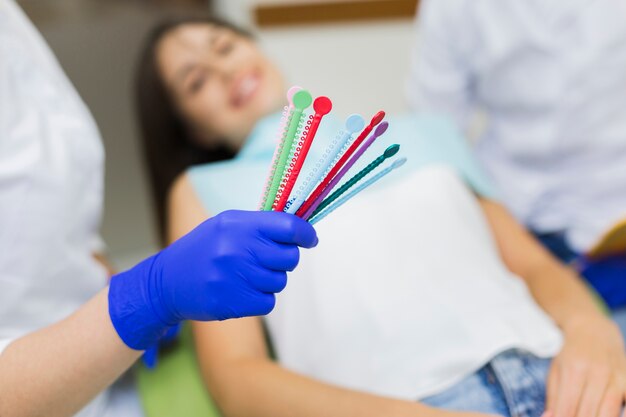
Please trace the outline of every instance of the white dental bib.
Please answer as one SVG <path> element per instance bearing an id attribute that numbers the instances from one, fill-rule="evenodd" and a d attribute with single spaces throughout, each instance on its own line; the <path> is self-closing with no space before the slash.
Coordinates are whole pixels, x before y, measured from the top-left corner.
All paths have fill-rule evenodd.
<path id="1" fill-rule="evenodd" d="M 479 368 L 501 351 L 511 348 L 525 349 L 541 357 L 548 357 L 557 353 L 561 345 L 561 336 L 554 324 L 532 300 L 523 282 L 507 270 L 500 259 L 487 222 L 475 197 L 452 168 L 444 165 L 429 165 L 364 193 L 316 225 L 321 244 L 313 250 L 303 251 L 299 267 L 290 276 L 286 290 L 278 296 L 276 310 L 266 319 L 280 363 L 291 370 L 332 384 L 392 397 L 415 400 L 444 390 Z"/>

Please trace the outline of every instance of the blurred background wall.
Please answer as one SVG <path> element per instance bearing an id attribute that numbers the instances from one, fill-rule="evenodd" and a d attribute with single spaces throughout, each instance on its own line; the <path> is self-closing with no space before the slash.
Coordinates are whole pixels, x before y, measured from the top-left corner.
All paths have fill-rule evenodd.
<path id="1" fill-rule="evenodd" d="M 20 0 L 19 2 L 43 34 L 96 119 L 102 134 L 107 156 L 106 175 L 105 213 L 102 231 L 114 263 L 121 268 L 129 266 L 158 248 L 150 197 L 137 135 L 134 112 L 132 74 L 141 43 L 146 32 L 163 14 L 185 10 L 191 11 L 211 9 L 220 15 L 252 30 L 265 50 L 282 67 L 291 83 L 306 87 L 314 94 L 324 94 L 333 98 L 335 114 L 344 116 L 357 111 L 367 115 L 381 109 L 391 112 L 405 111 L 404 85 L 408 71 L 410 50 L 413 42 L 413 18 L 405 11 L 384 19 L 327 19 L 323 8 L 321 21 L 299 24 L 297 14 L 281 24 L 257 24 L 260 11 L 279 18 L 284 11 L 280 7 L 273 9 L 259 0 L 168 1 L 128 0 Z M 407 1 L 383 0 L 376 3 L 388 2 L 390 7 Z M 281 1 L 277 4 L 306 3 L 306 0 Z M 367 9 L 354 9 L 357 15 Z"/>

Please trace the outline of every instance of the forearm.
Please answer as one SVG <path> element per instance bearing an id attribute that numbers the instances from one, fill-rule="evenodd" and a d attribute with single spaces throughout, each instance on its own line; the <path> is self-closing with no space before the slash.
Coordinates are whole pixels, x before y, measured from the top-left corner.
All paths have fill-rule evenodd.
<path id="1" fill-rule="evenodd" d="M 336 387 L 291 372 L 267 360 L 251 359 L 244 359 L 213 368 L 207 378 L 212 394 L 226 417 L 290 417 L 294 416 L 305 417 L 363 417 L 394 416 L 431 417 L 446 415 L 443 411 L 433 409 L 411 401 L 397 400 Z"/>
<path id="2" fill-rule="evenodd" d="M 39 416 L 44 415 L 51 417 L 73 415 L 98 394 L 117 379 L 140 356 L 141 352 L 130 349 L 121 340 L 112 325 L 109 317 L 108 308 L 107 290 L 103 290 L 67 319 L 18 339 L 8 346 L 0 356 L 0 415 L 4 417 Z"/>
<path id="3" fill-rule="evenodd" d="M 604 319 L 604 315 L 596 302 L 578 274 L 573 270 L 554 261 L 550 260 L 539 263 L 523 277 L 536 301 L 553 319 L 561 328 L 565 330 L 582 320 L 597 319 Z"/>
<path id="4" fill-rule="evenodd" d="M 480 203 L 490 224 L 502 258 L 508 268 L 524 280 L 536 301 L 554 320 L 563 329 L 567 328 L 570 324 L 582 319 L 602 319 L 602 312 L 581 279 L 574 270 L 562 264 L 537 242 L 531 234 L 511 216 L 505 208 L 499 204 L 482 198 Z"/>

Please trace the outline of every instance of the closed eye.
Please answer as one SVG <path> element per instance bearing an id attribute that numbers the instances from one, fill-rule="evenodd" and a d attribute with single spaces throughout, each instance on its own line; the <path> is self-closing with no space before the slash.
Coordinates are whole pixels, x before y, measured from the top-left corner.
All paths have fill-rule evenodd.
<path id="1" fill-rule="evenodd" d="M 184 89 L 186 93 L 192 95 L 200 91 L 204 86 L 209 79 L 210 75 L 207 71 L 203 70 L 197 70 L 189 75 L 185 83 L 185 89 Z"/>
<path id="2" fill-rule="evenodd" d="M 229 42 L 224 42 L 224 44 L 219 46 L 218 53 L 223 56 L 228 54 L 229 53 L 234 49 L 235 45 L 235 43 L 231 41 L 227 41 Z"/>

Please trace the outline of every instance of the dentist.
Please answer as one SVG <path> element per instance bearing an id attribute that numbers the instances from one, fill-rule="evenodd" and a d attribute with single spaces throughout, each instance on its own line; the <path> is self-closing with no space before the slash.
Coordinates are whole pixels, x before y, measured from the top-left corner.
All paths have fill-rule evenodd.
<path id="1" fill-rule="evenodd" d="M 138 416 L 139 410 L 114 409 L 115 396 L 107 390 L 146 349 L 154 346 L 169 328 L 184 320 L 217 320 L 267 314 L 274 308 L 275 294 L 286 286 L 286 272 L 294 269 L 299 261 L 299 247 L 314 247 L 318 241 L 314 230 L 307 222 L 285 213 L 229 211 L 210 219 L 167 248 L 129 270 L 114 276 L 106 288 L 106 271 L 92 256 L 97 250 L 103 187 L 103 150 L 95 122 L 42 38 L 13 0 L 0 0 L 0 415 L 4 417 L 31 416 Z"/>

